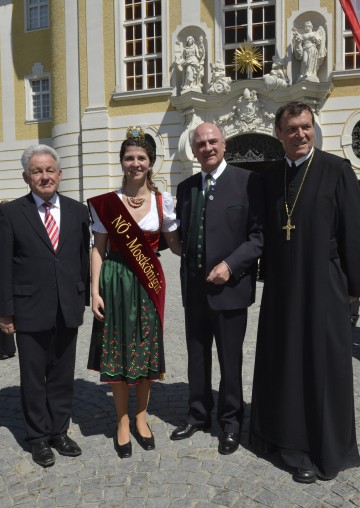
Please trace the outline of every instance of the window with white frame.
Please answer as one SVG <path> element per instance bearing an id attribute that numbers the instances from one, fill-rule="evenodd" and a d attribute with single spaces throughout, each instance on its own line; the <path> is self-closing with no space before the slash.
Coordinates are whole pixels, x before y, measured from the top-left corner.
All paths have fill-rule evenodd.
<path id="1" fill-rule="evenodd" d="M 345 24 L 343 33 L 344 43 L 344 69 L 360 69 L 360 53 L 357 47 L 349 24 L 347 20 L 344 15 L 345 20 Z"/>
<path id="2" fill-rule="evenodd" d="M 33 74 L 25 77 L 26 99 L 26 122 L 36 122 L 51 119 L 51 87 L 50 76 L 48 73 L 44 73 L 42 63 L 36 63 L 33 67 Z"/>
<path id="3" fill-rule="evenodd" d="M 276 0 L 223 0 L 224 39 L 224 51 L 226 74 L 234 80 L 261 77 L 265 74 L 269 73 L 273 62 L 272 58 L 275 54 L 276 20 Z M 249 77 L 246 71 L 241 72 L 234 69 L 234 52 L 244 41 L 251 43 L 258 48 L 261 56 L 262 69 L 251 71 Z"/>
<path id="4" fill-rule="evenodd" d="M 126 0 L 123 3 L 123 30 L 125 54 L 124 53 L 125 75 L 125 91 L 129 91 L 155 89 L 162 87 L 162 29 L 161 16 L 162 12 L 161 0 Z"/>
<path id="5" fill-rule="evenodd" d="M 27 30 L 36 30 L 46 28 L 49 26 L 49 0 L 26 0 L 26 20 Z"/>
<path id="6" fill-rule="evenodd" d="M 32 79 L 30 82 L 32 93 L 32 111 L 34 120 L 41 120 L 50 118 L 50 82 L 49 78 L 43 78 L 39 79 Z"/>

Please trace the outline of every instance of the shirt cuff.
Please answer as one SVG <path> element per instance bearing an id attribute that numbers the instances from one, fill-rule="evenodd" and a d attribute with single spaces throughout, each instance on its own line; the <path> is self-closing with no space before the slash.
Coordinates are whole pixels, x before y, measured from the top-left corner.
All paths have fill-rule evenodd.
<path id="1" fill-rule="evenodd" d="M 228 269 L 231 276 L 232 275 L 232 271 L 228 264 L 227 264 L 223 259 L 222 264 L 223 262 Z"/>

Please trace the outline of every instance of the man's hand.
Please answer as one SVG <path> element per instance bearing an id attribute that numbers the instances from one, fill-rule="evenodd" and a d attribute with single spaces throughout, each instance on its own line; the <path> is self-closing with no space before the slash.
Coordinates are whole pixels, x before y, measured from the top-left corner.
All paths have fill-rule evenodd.
<path id="1" fill-rule="evenodd" d="M 358 300 L 359 297 L 350 296 L 349 294 L 349 304 L 351 304 Z"/>
<path id="2" fill-rule="evenodd" d="M 13 334 L 15 333 L 15 329 L 13 316 L 2 316 L 4 317 L 0 317 L 0 330 L 6 334 Z"/>
<path id="3" fill-rule="evenodd" d="M 207 282 L 211 282 L 217 285 L 221 285 L 226 283 L 229 279 L 231 274 L 230 273 L 228 266 L 223 262 L 221 262 L 221 263 L 215 266 L 211 271 L 206 280 Z"/>

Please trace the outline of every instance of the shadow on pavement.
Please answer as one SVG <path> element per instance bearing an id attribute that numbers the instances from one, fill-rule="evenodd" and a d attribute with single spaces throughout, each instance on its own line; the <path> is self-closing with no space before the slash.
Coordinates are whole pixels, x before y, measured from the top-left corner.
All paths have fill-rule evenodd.
<path id="1" fill-rule="evenodd" d="M 360 328 L 358 327 L 353 327 L 352 329 L 353 349 L 353 357 L 357 359 L 358 360 L 360 360 Z"/>

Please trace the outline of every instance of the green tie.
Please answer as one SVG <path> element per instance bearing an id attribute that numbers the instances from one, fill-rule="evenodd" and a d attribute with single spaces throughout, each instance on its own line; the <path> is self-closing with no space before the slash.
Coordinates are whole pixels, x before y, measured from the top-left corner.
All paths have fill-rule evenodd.
<path id="1" fill-rule="evenodd" d="M 205 191 L 205 201 L 206 203 L 209 195 L 210 189 L 210 187 L 212 182 L 212 178 L 211 174 L 207 174 L 205 177 L 205 186 L 206 184 Z"/>

